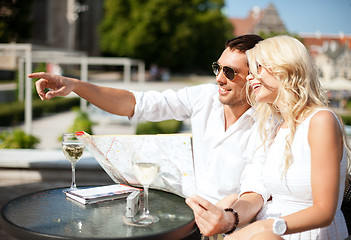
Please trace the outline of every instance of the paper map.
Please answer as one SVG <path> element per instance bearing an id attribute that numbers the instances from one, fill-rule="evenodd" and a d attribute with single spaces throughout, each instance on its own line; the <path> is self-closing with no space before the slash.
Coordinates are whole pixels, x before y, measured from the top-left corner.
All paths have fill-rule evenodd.
<path id="1" fill-rule="evenodd" d="M 150 187 L 174 193 L 180 196 L 185 197 L 191 196 L 196 190 L 196 186 L 193 161 L 191 135 L 187 134 L 141 135 L 90 135 L 84 132 L 75 133 L 79 139 L 91 153 L 114 182 L 119 183 L 123 183 L 128 185 L 141 186 L 133 172 L 132 159 L 138 155 L 144 158 L 151 158 L 157 161 L 160 167 L 159 175 Z"/>

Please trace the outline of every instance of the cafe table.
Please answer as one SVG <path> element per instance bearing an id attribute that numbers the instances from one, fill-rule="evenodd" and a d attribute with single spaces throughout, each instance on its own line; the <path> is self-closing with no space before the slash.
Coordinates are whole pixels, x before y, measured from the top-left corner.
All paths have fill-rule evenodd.
<path id="1" fill-rule="evenodd" d="M 125 214 L 126 199 L 121 199 L 85 205 L 79 203 L 66 197 L 63 188 L 56 188 L 32 193 L 14 199 L 5 204 L 1 210 L 1 223 L 4 229 L 19 239 L 33 239 L 37 240 L 46 239 L 104 239 L 108 240 L 117 239 L 151 239 L 155 240 L 160 239 L 164 240 L 181 239 L 189 235 L 195 231 L 196 227 L 193 213 L 182 198 L 171 193 L 152 189 L 149 192 L 149 206 L 150 212 L 158 217 L 159 221 L 147 226 L 133 226 L 128 224 L 122 219 Z"/>

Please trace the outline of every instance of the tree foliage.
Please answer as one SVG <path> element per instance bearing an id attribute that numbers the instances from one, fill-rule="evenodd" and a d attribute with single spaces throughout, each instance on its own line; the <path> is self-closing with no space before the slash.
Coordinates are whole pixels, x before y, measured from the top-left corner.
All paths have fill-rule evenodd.
<path id="1" fill-rule="evenodd" d="M 224 0 L 183 0 L 179 1 L 161 0 L 106 0 L 104 5 L 105 13 L 103 20 L 100 26 L 101 40 L 101 47 L 104 52 L 110 55 L 136 58 L 144 60 L 148 64 L 155 63 L 160 66 L 170 68 L 176 70 L 190 70 L 209 69 L 209 63 L 217 59 L 223 49 L 225 41 L 232 37 L 232 27 L 226 17 L 221 11 L 224 4 Z"/>
<path id="2" fill-rule="evenodd" d="M 295 38 L 302 42 L 303 40 L 298 34 L 286 32 L 265 32 L 261 31 L 258 35 L 262 37 L 264 39 L 280 35 L 287 35 Z"/>
<path id="3" fill-rule="evenodd" d="M 30 19 L 30 15 L 31 13 L 33 0 L 0 0 L 0 42 L 8 43 L 9 42 L 20 42 L 21 40 L 25 40 L 31 37 L 31 29 L 32 23 Z"/>

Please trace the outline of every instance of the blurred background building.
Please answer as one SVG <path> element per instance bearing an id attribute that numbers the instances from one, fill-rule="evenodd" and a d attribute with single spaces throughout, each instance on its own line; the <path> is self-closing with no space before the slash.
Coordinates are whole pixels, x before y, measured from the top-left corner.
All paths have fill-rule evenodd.
<path id="1" fill-rule="evenodd" d="M 103 12 L 103 0 L 86 0 L 82 1 L 66 0 L 59 1 L 51 0 L 37 0 L 33 2 L 32 9 L 33 33 L 30 42 L 35 45 L 59 49 L 84 51 L 90 56 L 100 56 L 98 26 L 102 18 Z"/>
<path id="2" fill-rule="evenodd" d="M 101 56 L 101 51 L 99 45 L 99 34 L 97 30 L 103 15 L 103 0 L 83 0 L 79 1 L 69 0 L 37 0 L 33 2 L 32 8 L 33 32 L 32 37 L 29 41 L 34 47 L 41 48 L 59 49 L 69 51 L 83 51 L 89 56 Z M 351 80 L 351 36 L 343 34 L 342 32 L 338 35 L 326 35 L 316 32 L 315 34 L 303 35 L 299 36 L 304 43 L 310 50 L 320 70 L 320 75 L 322 79 L 331 80 L 335 78 Z M 270 3 L 266 8 L 253 7 L 246 18 L 228 18 L 234 29 L 233 36 L 237 36 L 250 33 L 256 34 L 273 32 L 276 33 L 286 33 L 287 30 L 274 4 Z"/>

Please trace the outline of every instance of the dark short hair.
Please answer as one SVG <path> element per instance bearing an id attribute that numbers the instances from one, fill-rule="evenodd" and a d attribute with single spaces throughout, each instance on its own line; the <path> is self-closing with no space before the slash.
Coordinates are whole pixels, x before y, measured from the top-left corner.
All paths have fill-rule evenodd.
<path id="1" fill-rule="evenodd" d="M 225 45 L 226 49 L 228 46 L 232 51 L 235 49 L 245 53 L 248 50 L 252 48 L 259 42 L 263 40 L 263 38 L 257 35 L 253 34 L 246 34 L 248 35 L 244 35 L 236 37 L 227 41 Z"/>

